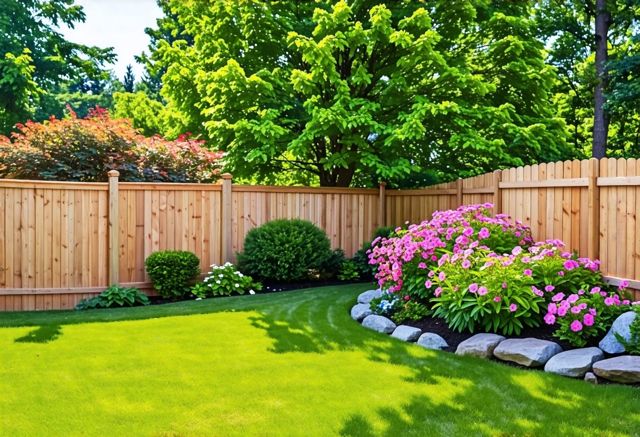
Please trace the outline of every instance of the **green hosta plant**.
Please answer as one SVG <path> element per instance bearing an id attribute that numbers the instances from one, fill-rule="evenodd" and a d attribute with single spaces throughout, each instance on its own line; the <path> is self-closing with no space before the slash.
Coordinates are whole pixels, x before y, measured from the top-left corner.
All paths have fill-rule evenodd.
<path id="1" fill-rule="evenodd" d="M 217 265 L 211 265 L 211 270 L 204 279 L 204 281 L 195 285 L 192 289 L 192 293 L 197 297 L 202 298 L 213 296 L 228 296 L 234 294 L 254 294 L 262 289 L 262 285 L 254 280 L 249 276 L 237 271 L 235 267 L 229 262 L 221 266 Z"/>
<path id="2" fill-rule="evenodd" d="M 102 308 L 124 307 L 142 305 L 147 305 L 150 303 L 148 297 L 137 288 L 130 288 L 120 287 L 116 285 L 112 285 L 97 296 L 83 300 L 76 305 L 76 309 L 80 310 Z"/>

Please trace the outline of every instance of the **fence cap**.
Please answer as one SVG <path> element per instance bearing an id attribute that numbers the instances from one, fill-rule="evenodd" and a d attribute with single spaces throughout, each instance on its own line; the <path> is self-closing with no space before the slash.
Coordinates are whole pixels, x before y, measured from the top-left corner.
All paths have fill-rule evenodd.
<path id="1" fill-rule="evenodd" d="M 232 174 L 230 173 L 223 173 L 221 176 L 223 180 L 228 180 L 232 179 Z"/>
<path id="2" fill-rule="evenodd" d="M 107 174 L 109 178 L 117 177 L 121 174 L 116 170 L 110 170 Z"/>

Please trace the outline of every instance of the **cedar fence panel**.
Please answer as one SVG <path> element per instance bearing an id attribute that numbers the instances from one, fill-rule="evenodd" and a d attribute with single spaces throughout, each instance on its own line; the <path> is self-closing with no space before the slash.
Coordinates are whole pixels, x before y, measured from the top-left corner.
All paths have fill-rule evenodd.
<path id="1" fill-rule="evenodd" d="M 199 256 L 203 273 L 211 264 L 234 260 L 249 230 L 267 221 L 280 218 L 299 218 L 311 221 L 326 231 L 334 248 L 342 248 L 349 257 L 382 225 L 396 226 L 428 220 L 434 212 L 467 204 L 492 202 L 496 213 L 506 213 L 530 226 L 535 240 L 559 238 L 581 255 L 601 260 L 603 272 L 612 284 L 629 279 L 633 288 L 640 289 L 640 222 L 637 218 L 640 201 L 640 159 L 593 159 L 540 164 L 499 171 L 415 190 L 386 190 L 383 183 L 376 189 L 284 187 L 232 185 L 231 175 L 223 175 L 222 184 L 176 184 L 118 183 L 117 172 L 110 174 L 109 183 L 88 183 L 0 180 L 0 311 L 69 309 L 82 299 L 97 294 L 112 283 L 139 287 L 150 293 L 150 285 L 144 269 L 144 261 L 151 252 L 166 249 L 190 250 Z"/>

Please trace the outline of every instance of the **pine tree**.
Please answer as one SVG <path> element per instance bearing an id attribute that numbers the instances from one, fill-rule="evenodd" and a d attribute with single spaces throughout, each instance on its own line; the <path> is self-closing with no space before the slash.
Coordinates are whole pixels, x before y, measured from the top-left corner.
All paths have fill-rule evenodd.
<path id="1" fill-rule="evenodd" d="M 131 64 L 127 65 L 126 70 L 123 81 L 124 88 L 126 92 L 133 92 L 134 90 L 135 76 L 133 72 L 132 65 Z"/>

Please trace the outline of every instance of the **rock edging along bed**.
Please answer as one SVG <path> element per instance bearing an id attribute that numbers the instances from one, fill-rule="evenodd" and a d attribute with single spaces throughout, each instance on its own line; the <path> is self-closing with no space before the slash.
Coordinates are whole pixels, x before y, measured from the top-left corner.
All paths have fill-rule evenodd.
<path id="1" fill-rule="evenodd" d="M 455 351 L 456 355 L 467 355 L 487 359 L 494 359 L 530 368 L 539 368 L 547 372 L 574 378 L 584 378 L 587 382 L 597 383 L 599 378 L 613 382 L 629 384 L 640 384 L 640 356 L 628 355 L 607 356 L 608 351 L 624 352 L 624 347 L 612 346 L 614 334 L 610 331 L 600 343 L 599 347 L 588 347 L 564 350 L 557 342 L 534 338 L 507 338 L 501 335 L 490 333 L 478 333 L 459 343 Z M 384 316 L 373 314 L 369 306 L 372 299 L 382 296 L 382 290 L 376 289 L 362 292 L 350 312 L 352 318 L 367 328 L 407 342 L 413 342 L 422 347 L 434 350 L 443 350 L 449 347 L 446 339 L 436 333 L 424 332 L 418 328 L 405 325 L 397 325 L 391 320 Z M 623 313 L 614 324 L 617 333 L 624 329 L 619 325 L 631 322 L 629 313 Z"/>

